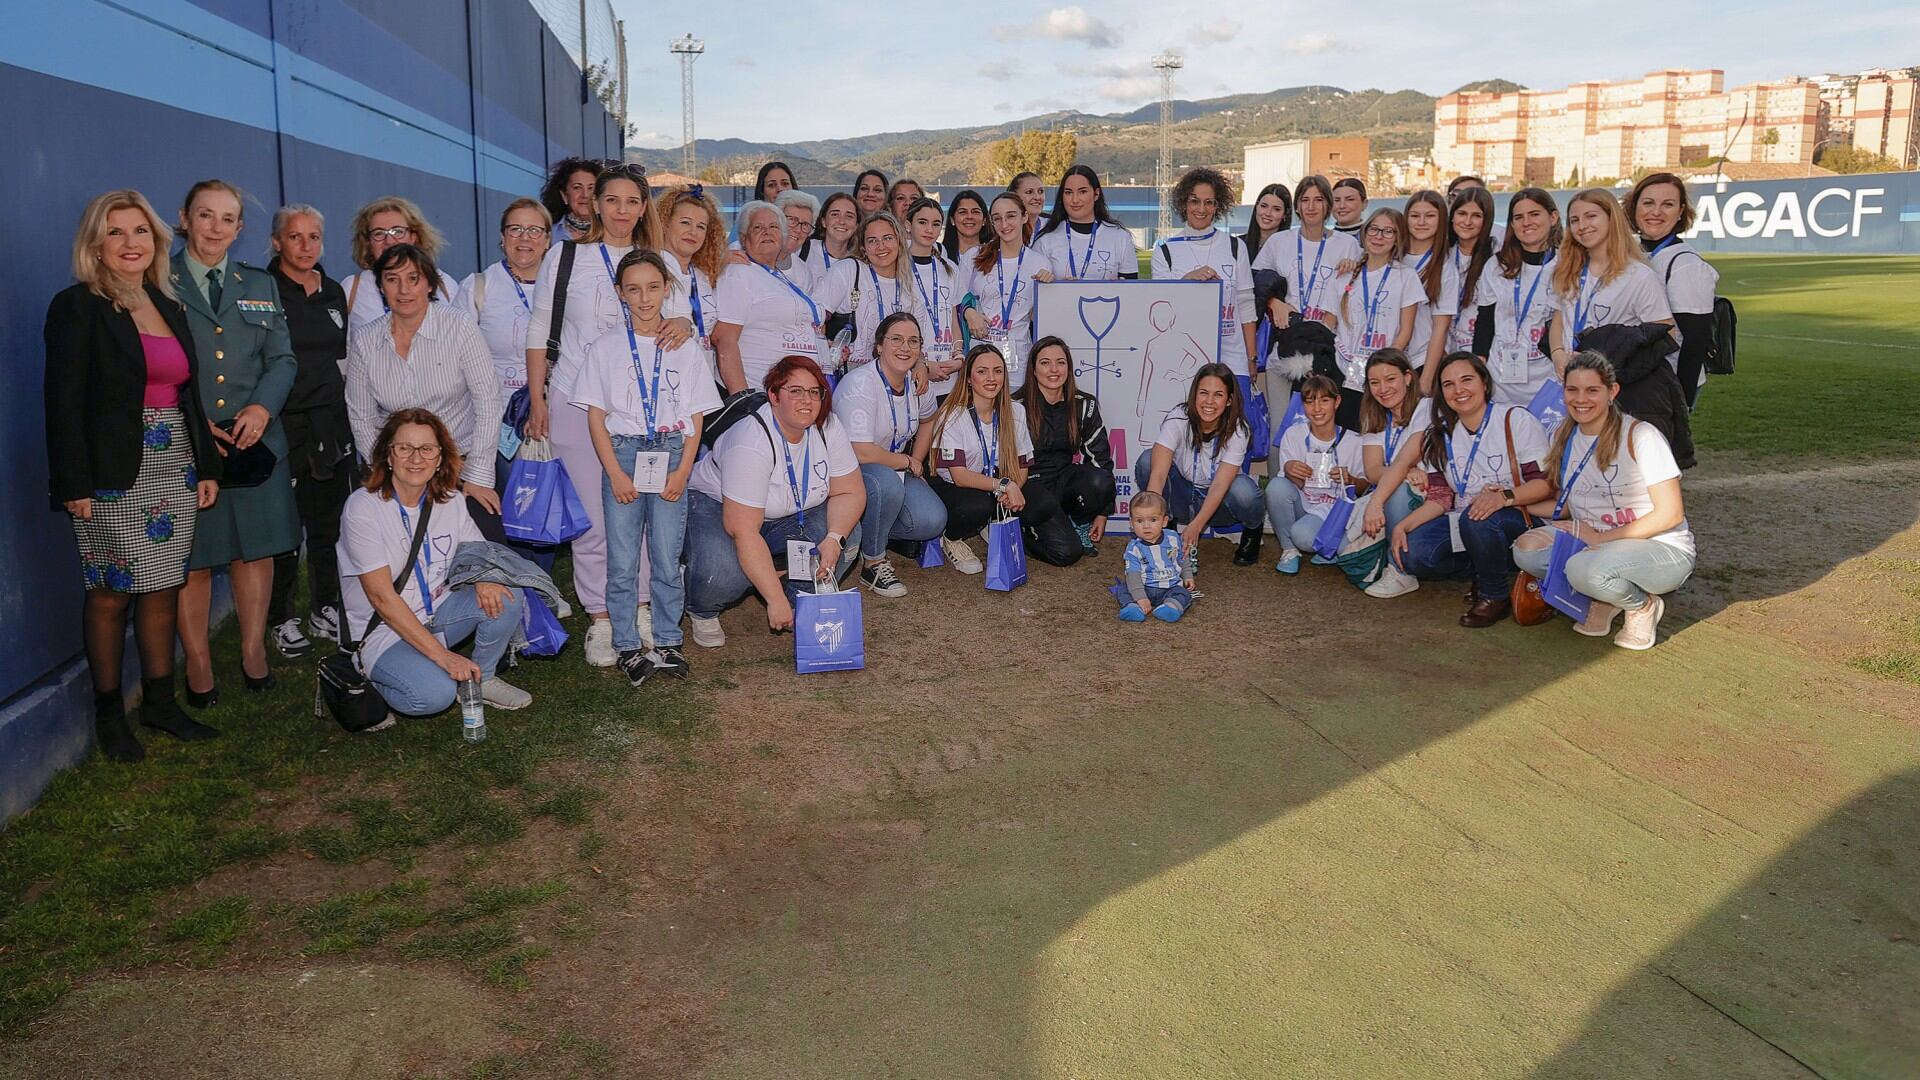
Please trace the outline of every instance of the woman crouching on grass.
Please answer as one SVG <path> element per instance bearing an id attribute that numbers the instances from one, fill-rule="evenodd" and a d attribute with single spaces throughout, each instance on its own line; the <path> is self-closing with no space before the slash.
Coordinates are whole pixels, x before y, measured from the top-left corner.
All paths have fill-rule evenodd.
<path id="1" fill-rule="evenodd" d="M 1565 392 L 1568 415 L 1556 431 L 1547 457 L 1554 495 L 1533 508 L 1550 522 L 1523 535 L 1512 545 L 1516 564 L 1537 578 L 1545 578 L 1555 529 L 1570 532 L 1588 546 L 1568 559 L 1564 571 L 1573 589 L 1593 599 L 1587 620 L 1575 626 L 1577 632 L 1593 637 L 1606 636 L 1616 615 L 1626 612 L 1625 623 L 1613 642 L 1632 651 L 1652 648 L 1664 609 L 1662 595 L 1680 587 L 1692 573 L 1696 561 L 1695 540 L 1685 517 L 1677 463 L 1664 437 L 1651 425 L 1626 416 L 1616 404 L 1619 385 L 1609 360 L 1595 351 L 1577 353 L 1565 367 Z"/>
<path id="2" fill-rule="evenodd" d="M 1245 566 L 1257 561 L 1265 520 L 1265 502 L 1257 483 L 1240 470 L 1251 440 L 1234 371 L 1222 363 L 1209 363 L 1196 370 L 1185 402 L 1168 410 L 1154 445 L 1142 452 L 1135 464 L 1135 490 L 1165 494 L 1171 518 L 1182 526 L 1182 542 L 1191 553 L 1208 526 L 1238 524 L 1243 530 L 1233 562 Z"/>

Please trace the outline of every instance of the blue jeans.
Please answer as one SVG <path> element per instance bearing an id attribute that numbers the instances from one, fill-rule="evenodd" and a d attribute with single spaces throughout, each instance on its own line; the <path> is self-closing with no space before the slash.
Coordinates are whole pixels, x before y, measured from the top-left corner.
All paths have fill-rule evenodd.
<path id="1" fill-rule="evenodd" d="M 1237 524 L 1244 528 L 1259 529 L 1264 527 L 1264 500 L 1258 484 L 1242 471 L 1234 477 L 1225 498 L 1208 525 L 1217 528 Z M 1170 465 L 1163 493 L 1167 498 L 1171 518 L 1177 523 L 1191 522 L 1207 498 L 1207 491 L 1196 487 Z M 1151 477 L 1153 448 L 1149 446 L 1135 462 L 1135 491 L 1146 491 Z"/>
<path id="2" fill-rule="evenodd" d="M 888 541 L 927 541 L 937 538 L 946 529 L 947 513 L 945 505 L 923 478 L 909 475 L 903 478 L 890 467 L 870 462 L 859 467 L 867 495 L 866 507 L 862 518 L 860 552 L 866 559 L 877 560 L 886 555 Z"/>
<path id="3" fill-rule="evenodd" d="M 683 643 L 681 623 L 684 598 L 681 559 L 687 516 L 687 494 L 673 502 L 653 493 L 641 493 L 629 504 L 615 501 L 611 478 L 603 474 L 601 494 L 608 548 L 606 599 L 617 653 L 641 649 L 642 640 L 637 627 L 638 581 L 643 539 L 648 560 L 652 635 L 655 646 L 677 646 Z M 674 433 L 649 437 L 626 435 L 611 435 L 612 450 L 621 469 L 631 476 L 638 452 L 667 452 L 669 471 L 680 466 L 683 453 L 683 435 Z"/>
<path id="4" fill-rule="evenodd" d="M 1189 610 L 1195 600 L 1193 595 L 1183 584 L 1165 587 L 1144 586 L 1148 599 L 1145 610 L 1150 612 L 1156 607 L 1164 603 L 1173 603 L 1183 611 Z M 1121 605 L 1135 602 L 1130 598 Z"/>
<path id="5" fill-rule="evenodd" d="M 1408 547 L 1402 557 L 1402 569 L 1415 577 L 1428 580 L 1473 580 L 1481 598 L 1504 599 L 1511 589 L 1513 569 L 1509 548 L 1528 527 L 1519 508 L 1505 508 L 1477 522 L 1462 511 L 1460 518 L 1460 533 L 1466 551 L 1453 552 L 1447 518 L 1445 514 L 1413 530 L 1408 536 Z"/>
<path id="6" fill-rule="evenodd" d="M 1664 594 L 1679 588 L 1694 570 L 1695 558 L 1666 543 L 1649 539 L 1627 539 L 1587 547 L 1569 558 L 1566 565 L 1567 582 L 1582 595 L 1631 611 L 1646 605 L 1649 593 Z M 1549 565 L 1553 527 L 1532 530 L 1549 543 L 1532 551 L 1516 546 L 1512 555 L 1520 568 L 1537 578 L 1545 578 Z"/>
<path id="7" fill-rule="evenodd" d="M 442 636 L 450 648 L 473 637 L 472 659 L 486 678 L 492 678 L 523 618 L 525 599 L 520 589 L 510 590 L 500 616 L 488 618 L 480 608 L 474 587 L 457 588 L 440 602 L 426 626 Z M 443 711 L 454 703 L 457 688 L 455 682 L 439 665 L 402 639 L 384 651 L 367 676 L 393 711 L 407 716 L 429 716 Z"/>
<path id="8" fill-rule="evenodd" d="M 702 493 L 689 490 L 687 528 L 685 544 L 687 567 L 685 608 L 695 617 L 715 617 L 725 608 L 741 600 L 756 588 L 740 564 L 735 542 L 724 528 L 722 503 Z M 763 520 L 760 532 L 771 553 L 789 599 L 799 591 L 811 591 L 811 584 L 788 581 L 783 575 L 788 539 L 806 539 L 819 544 L 829 530 L 824 504 L 805 513 Z M 858 524 L 846 539 L 835 574 L 836 580 L 845 575 L 858 554 L 862 533 Z"/>
<path id="9" fill-rule="evenodd" d="M 1297 552 L 1312 552 L 1313 542 L 1324 522 L 1324 516 L 1309 513 L 1305 510 L 1303 491 L 1283 474 L 1271 479 L 1264 493 L 1267 515 L 1275 534 L 1286 548 Z"/>
<path id="10" fill-rule="evenodd" d="M 1404 482 L 1390 495 L 1383 495 L 1385 522 L 1385 535 L 1390 537 L 1393 530 L 1422 502 Z"/>

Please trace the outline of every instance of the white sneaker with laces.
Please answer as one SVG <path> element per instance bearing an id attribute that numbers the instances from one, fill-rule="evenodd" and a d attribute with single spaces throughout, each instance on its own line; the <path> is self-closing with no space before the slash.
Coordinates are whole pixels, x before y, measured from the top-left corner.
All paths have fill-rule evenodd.
<path id="1" fill-rule="evenodd" d="M 286 620 L 274 626 L 271 635 L 276 648 L 283 657 L 294 658 L 304 656 L 312 650 L 313 644 L 302 631 L 300 620 L 295 618 Z"/>
<path id="2" fill-rule="evenodd" d="M 1389 561 L 1385 564 L 1379 578 L 1363 590 L 1367 596 L 1378 598 L 1392 598 L 1408 594 L 1420 588 L 1418 579 L 1400 570 Z"/>
<path id="3" fill-rule="evenodd" d="M 691 638 L 695 644 L 705 648 L 718 648 L 725 645 L 726 637 L 718 617 L 703 617 L 689 614 L 688 618 Z"/>
<path id="4" fill-rule="evenodd" d="M 312 614 L 308 621 L 308 632 L 313 638 L 337 644 L 339 640 L 340 618 L 338 607 L 327 605 Z"/>
<path id="5" fill-rule="evenodd" d="M 585 660 L 591 666 L 598 668 L 609 668 L 614 666 L 617 657 L 613 647 L 611 623 L 606 619 L 595 619 L 591 621 L 584 647 Z"/>
<path id="6" fill-rule="evenodd" d="M 1606 637 L 1611 633 L 1613 620 L 1620 614 L 1621 609 L 1611 604 L 1595 600 L 1590 602 L 1587 620 L 1574 625 L 1574 630 L 1582 635 L 1592 637 Z"/>
<path id="7" fill-rule="evenodd" d="M 965 541 L 942 537 L 940 541 L 943 554 L 950 565 L 959 572 L 969 575 L 981 574 L 984 568 L 979 559 Z"/>
<path id="8" fill-rule="evenodd" d="M 1657 626 L 1664 613 L 1664 603 L 1659 595 L 1650 595 L 1648 603 L 1638 610 L 1626 611 L 1622 628 L 1613 640 L 1617 646 L 1634 651 L 1642 651 L 1652 648 L 1657 640 Z"/>
<path id="9" fill-rule="evenodd" d="M 482 698 L 486 705 L 510 711 L 525 708 L 533 702 L 532 695 L 526 691 L 514 686 L 495 676 L 484 680 L 481 684 Z"/>

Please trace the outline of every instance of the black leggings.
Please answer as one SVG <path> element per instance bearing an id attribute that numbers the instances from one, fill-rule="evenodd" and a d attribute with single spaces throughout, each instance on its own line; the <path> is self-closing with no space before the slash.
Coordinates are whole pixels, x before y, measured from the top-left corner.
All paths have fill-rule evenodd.
<path id="1" fill-rule="evenodd" d="M 1030 480 L 1022 489 L 1027 501 L 1019 516 L 1028 555 L 1054 566 L 1070 566 L 1082 556 L 1083 550 L 1071 522 L 1061 510 L 1059 501 L 1047 486 Z M 927 481 L 947 508 L 948 520 L 945 536 L 949 539 L 961 540 L 978 534 L 994 519 L 998 504 L 992 492 L 959 487 L 932 473 Z"/>
<path id="2" fill-rule="evenodd" d="M 1055 497 L 1070 522 L 1081 525 L 1090 524 L 1094 518 L 1112 514 L 1116 495 L 1116 487 L 1113 473 L 1090 463 L 1083 462 L 1068 465 L 1045 474 L 1036 473 L 1030 477 L 1030 488 L 1043 486 Z"/>

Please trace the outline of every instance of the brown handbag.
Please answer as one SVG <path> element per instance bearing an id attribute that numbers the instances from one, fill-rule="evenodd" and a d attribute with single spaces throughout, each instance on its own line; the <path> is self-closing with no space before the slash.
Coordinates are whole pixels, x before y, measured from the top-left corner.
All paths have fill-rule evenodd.
<path id="1" fill-rule="evenodd" d="M 1525 571 L 1518 571 L 1514 579 L 1509 596 L 1512 619 L 1521 626 L 1535 626 L 1550 621 L 1556 614 L 1555 609 L 1545 601 L 1541 594 L 1538 580 Z M 1515 490 L 1522 484 L 1515 452 L 1511 427 L 1512 412 L 1510 408 L 1504 418 L 1504 425 L 1509 465 Z M 1519 508 L 1530 529 L 1534 523 L 1533 516 L 1523 507 Z"/>

